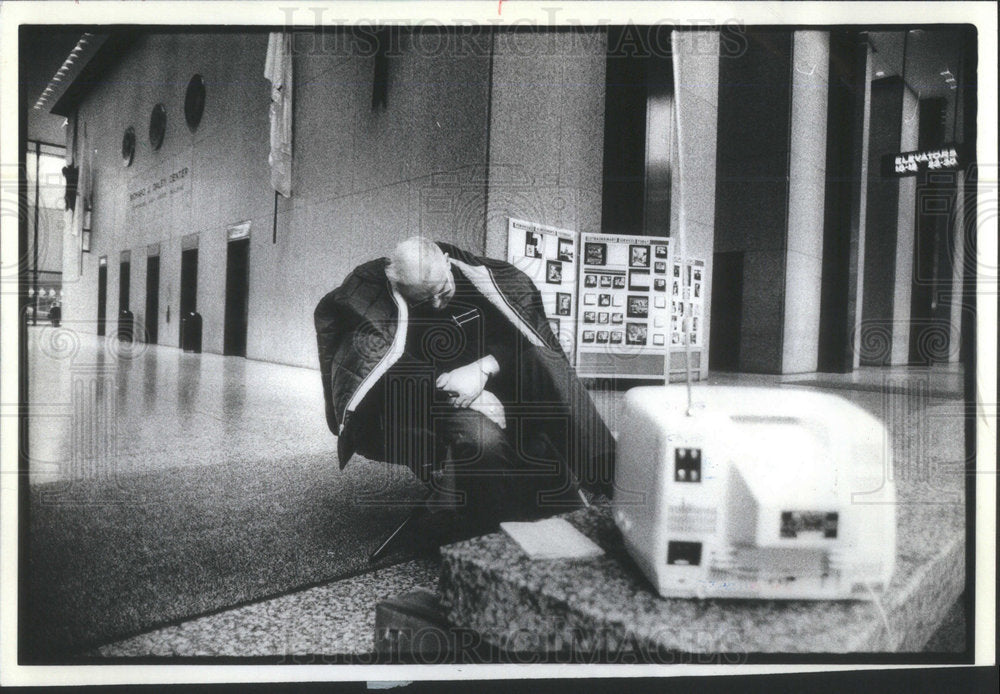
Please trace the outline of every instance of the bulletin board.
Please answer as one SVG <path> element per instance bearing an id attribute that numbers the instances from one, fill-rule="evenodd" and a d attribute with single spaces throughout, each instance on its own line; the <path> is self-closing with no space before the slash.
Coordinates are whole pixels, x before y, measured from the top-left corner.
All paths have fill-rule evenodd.
<path id="1" fill-rule="evenodd" d="M 508 219 L 508 261 L 527 274 L 533 280 L 541 295 L 546 315 L 561 345 L 571 362 L 575 364 L 577 304 L 576 284 L 578 263 L 578 232 L 546 226 L 523 220 Z"/>
<path id="2" fill-rule="evenodd" d="M 704 352 L 706 326 L 703 315 L 707 276 L 704 259 L 688 257 L 685 277 L 672 240 L 666 237 L 628 236 L 584 233 L 580 235 L 580 266 L 578 283 L 577 374 L 586 377 L 661 379 L 666 364 L 671 381 L 686 377 L 686 358 L 682 329 L 683 318 L 690 317 L 688 328 L 691 343 L 691 373 L 696 380 L 708 370 Z"/>
<path id="3" fill-rule="evenodd" d="M 580 376 L 590 377 L 662 378 L 670 334 L 670 239 L 663 237 L 629 236 L 585 233 L 580 236 L 581 264 L 578 281 L 579 317 L 577 328 L 577 371 Z"/>
<path id="4" fill-rule="evenodd" d="M 688 317 L 688 336 L 690 345 L 692 378 L 696 380 L 707 375 L 707 356 L 704 351 L 707 327 L 704 317 L 706 282 L 706 268 L 704 259 L 689 258 L 686 264 L 686 276 L 682 282 L 681 262 L 671 259 L 671 325 L 669 369 L 671 380 L 680 380 L 686 377 L 686 354 L 682 331 L 682 321 Z"/>

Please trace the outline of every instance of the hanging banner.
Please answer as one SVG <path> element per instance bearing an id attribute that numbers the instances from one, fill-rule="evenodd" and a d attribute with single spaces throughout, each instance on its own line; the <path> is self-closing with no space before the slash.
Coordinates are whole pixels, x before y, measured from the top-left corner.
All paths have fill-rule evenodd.
<path id="1" fill-rule="evenodd" d="M 293 111 L 292 97 L 293 81 L 292 34 L 287 32 L 271 32 L 269 38 L 264 73 L 265 78 L 271 82 L 270 129 L 270 151 L 268 159 L 271 170 L 271 184 L 276 191 L 287 198 L 291 196 Z"/>

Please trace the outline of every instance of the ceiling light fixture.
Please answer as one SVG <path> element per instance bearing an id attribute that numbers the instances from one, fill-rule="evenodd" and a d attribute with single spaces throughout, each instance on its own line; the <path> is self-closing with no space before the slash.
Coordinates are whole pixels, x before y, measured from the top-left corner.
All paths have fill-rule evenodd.
<path id="1" fill-rule="evenodd" d="M 50 95 L 54 92 L 53 86 L 63 81 L 64 77 L 67 77 L 77 59 L 83 55 L 87 46 L 96 35 L 92 33 L 84 33 L 63 63 L 52 78 L 49 85 L 39 98 L 34 107 L 37 110 L 47 103 L 49 94 Z"/>

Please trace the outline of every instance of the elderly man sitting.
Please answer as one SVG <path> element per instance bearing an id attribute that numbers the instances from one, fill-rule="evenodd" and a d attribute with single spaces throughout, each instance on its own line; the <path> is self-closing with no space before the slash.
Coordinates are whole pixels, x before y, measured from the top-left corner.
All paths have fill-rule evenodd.
<path id="1" fill-rule="evenodd" d="M 577 484 L 595 493 L 610 494 L 613 477 L 614 441 L 560 347 L 544 313 L 538 291 L 528 276 L 506 262 L 473 256 L 450 245 L 414 236 L 399 244 L 388 259 L 380 258 L 359 266 L 317 305 L 315 318 L 328 425 L 338 437 L 338 454 L 342 468 L 355 452 L 372 459 L 407 465 L 427 484 L 436 484 L 432 473 L 444 471 L 453 478 L 457 504 L 467 526 L 481 532 L 494 529 L 499 521 L 532 518 L 563 510 Z"/>

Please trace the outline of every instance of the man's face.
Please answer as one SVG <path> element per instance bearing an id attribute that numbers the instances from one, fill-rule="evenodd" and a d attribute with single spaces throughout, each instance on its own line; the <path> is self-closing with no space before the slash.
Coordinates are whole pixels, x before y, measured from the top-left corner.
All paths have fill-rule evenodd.
<path id="1" fill-rule="evenodd" d="M 445 254 L 442 261 L 435 264 L 424 283 L 418 286 L 407 287 L 404 294 L 409 302 L 415 306 L 429 305 L 436 310 L 440 310 L 446 307 L 454 295 L 455 291 L 455 284 L 447 254 Z"/>

